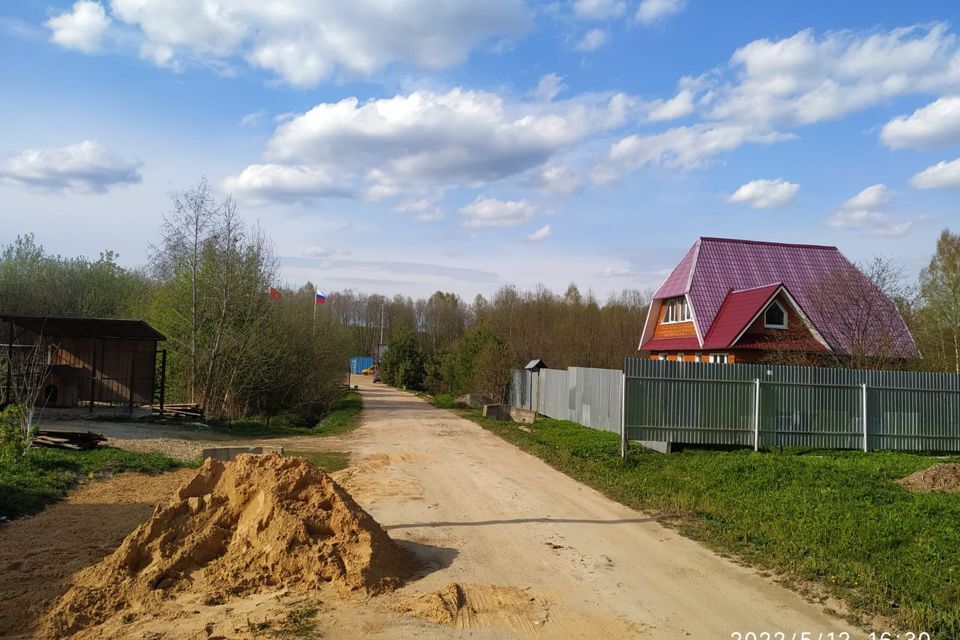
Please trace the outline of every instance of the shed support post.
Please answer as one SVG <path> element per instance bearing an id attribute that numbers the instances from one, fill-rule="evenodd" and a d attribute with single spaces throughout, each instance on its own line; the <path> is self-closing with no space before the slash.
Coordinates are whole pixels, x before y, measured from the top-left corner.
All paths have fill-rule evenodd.
<path id="1" fill-rule="evenodd" d="M 862 383 L 862 410 L 863 432 L 863 451 L 868 452 L 868 412 L 867 408 L 868 402 L 868 398 L 867 383 Z"/>
<path id="2" fill-rule="evenodd" d="M 7 349 L 7 366 L 5 390 L 4 400 L 3 405 L 9 404 L 12 390 L 13 347 L 13 343 L 15 338 L 15 328 L 12 320 L 9 320 L 9 335 Z"/>
<path id="3" fill-rule="evenodd" d="M 128 411 L 132 416 L 134 408 L 135 390 L 136 379 L 135 375 L 136 371 L 136 358 L 138 352 L 131 350 L 130 371 L 129 390 L 128 403 Z"/>
<path id="4" fill-rule="evenodd" d="M 758 377 L 754 382 L 754 445 L 754 451 L 759 451 L 760 427 L 760 380 Z"/>
<path id="5" fill-rule="evenodd" d="M 160 416 L 164 415 L 165 388 L 166 376 L 167 354 L 167 350 L 163 349 L 161 352 L 161 364 L 160 383 L 159 408 Z"/>
<path id="6" fill-rule="evenodd" d="M 620 422 L 621 446 L 621 458 L 626 459 L 627 448 L 626 421 L 625 417 L 626 395 L 626 373 L 621 373 L 621 385 L 620 389 L 621 393 Z"/>
<path id="7" fill-rule="evenodd" d="M 89 392 L 89 412 L 93 414 L 94 408 L 97 373 L 97 349 L 96 347 L 97 341 L 95 338 L 91 340 L 91 378 Z M 101 354 L 102 352 L 102 339 L 101 341 Z"/>

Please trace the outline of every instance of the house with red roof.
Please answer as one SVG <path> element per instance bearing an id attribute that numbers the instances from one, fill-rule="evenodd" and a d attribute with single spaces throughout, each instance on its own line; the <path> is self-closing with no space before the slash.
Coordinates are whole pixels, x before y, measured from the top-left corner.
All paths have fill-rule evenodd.
<path id="1" fill-rule="evenodd" d="M 834 247 L 702 237 L 690 248 L 653 297 L 639 347 L 654 359 L 678 361 L 725 363 L 769 361 L 785 354 L 801 354 L 814 360 L 822 355 L 881 355 L 908 358 L 920 357 L 912 337 L 895 304 Z"/>

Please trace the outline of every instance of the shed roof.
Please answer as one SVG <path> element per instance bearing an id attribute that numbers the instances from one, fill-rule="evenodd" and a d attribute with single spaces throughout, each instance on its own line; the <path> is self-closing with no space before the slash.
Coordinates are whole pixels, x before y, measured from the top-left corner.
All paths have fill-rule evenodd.
<path id="1" fill-rule="evenodd" d="M 65 317 L 18 315 L 0 314 L 0 321 L 7 322 L 36 334 L 52 337 L 120 338 L 118 339 L 165 340 L 165 336 L 154 329 L 144 321 L 129 319 Z"/>

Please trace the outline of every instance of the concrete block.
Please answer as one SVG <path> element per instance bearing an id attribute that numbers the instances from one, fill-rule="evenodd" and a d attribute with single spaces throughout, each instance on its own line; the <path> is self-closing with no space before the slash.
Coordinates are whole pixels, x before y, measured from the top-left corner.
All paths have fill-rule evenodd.
<path id="1" fill-rule="evenodd" d="M 658 452 L 667 454 L 672 453 L 673 446 L 673 442 L 657 441 L 634 441 L 647 448 Z"/>
<path id="2" fill-rule="evenodd" d="M 483 406 L 483 416 L 500 421 L 510 421 L 512 420 L 510 412 L 510 408 L 506 405 L 500 404 L 487 404 Z"/>
<path id="3" fill-rule="evenodd" d="M 271 446 L 232 446 L 228 447 L 215 447 L 202 449 L 202 459 L 211 458 L 220 461 L 227 462 L 235 460 L 238 455 L 243 454 L 274 454 L 283 455 L 283 448 Z"/>
<path id="4" fill-rule="evenodd" d="M 535 420 L 537 413 L 531 410 L 524 409 L 510 406 L 510 413 L 511 419 L 515 422 L 526 424 L 532 424 Z"/>

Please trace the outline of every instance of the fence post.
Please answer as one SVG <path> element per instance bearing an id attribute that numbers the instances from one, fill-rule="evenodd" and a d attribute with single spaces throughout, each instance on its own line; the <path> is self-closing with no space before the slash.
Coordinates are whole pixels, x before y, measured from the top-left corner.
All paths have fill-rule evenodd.
<path id="1" fill-rule="evenodd" d="M 868 413 L 867 409 L 868 399 L 867 385 L 864 381 L 862 385 L 862 409 L 863 431 L 863 451 L 868 452 Z"/>
<path id="2" fill-rule="evenodd" d="M 754 450 L 759 451 L 760 416 L 760 379 L 756 378 L 754 382 L 755 389 L 754 392 Z"/>
<path id="3" fill-rule="evenodd" d="M 627 450 L 627 440 L 625 428 L 625 413 L 626 379 L 626 375 L 624 371 L 621 375 L 621 414 L 620 419 L 621 447 L 621 458 L 625 459 Z"/>

